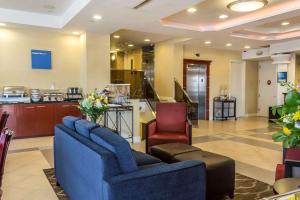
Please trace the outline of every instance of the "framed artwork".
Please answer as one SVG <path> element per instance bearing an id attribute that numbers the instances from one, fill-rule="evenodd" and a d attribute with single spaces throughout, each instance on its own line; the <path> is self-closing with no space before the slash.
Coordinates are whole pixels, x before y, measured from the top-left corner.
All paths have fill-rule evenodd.
<path id="1" fill-rule="evenodd" d="M 277 75 L 277 82 L 279 83 L 283 82 L 287 82 L 287 72 L 278 72 Z"/>
<path id="2" fill-rule="evenodd" d="M 31 50 L 31 57 L 32 69 L 51 69 L 52 67 L 52 60 L 51 51 L 43 50 Z"/>

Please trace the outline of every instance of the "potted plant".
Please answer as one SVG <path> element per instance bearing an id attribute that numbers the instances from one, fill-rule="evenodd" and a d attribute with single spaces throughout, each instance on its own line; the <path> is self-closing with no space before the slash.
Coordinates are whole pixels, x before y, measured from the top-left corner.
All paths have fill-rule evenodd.
<path id="1" fill-rule="evenodd" d="M 285 102 L 284 105 L 280 106 L 273 107 L 272 111 L 273 111 L 274 116 L 277 112 L 281 117 L 275 122 L 283 128 L 279 131 L 275 133 L 272 137 L 274 141 L 279 142 L 283 142 L 283 147 L 286 148 L 296 148 L 294 147 L 300 148 L 300 112 L 299 108 L 300 102 L 300 88 L 296 87 L 291 83 L 284 82 L 284 83 L 280 84 L 285 87 L 286 87 L 288 92 L 285 98 Z"/>
<path id="2" fill-rule="evenodd" d="M 108 98 L 106 95 L 102 94 L 102 95 L 95 92 L 94 92 L 87 95 L 86 96 L 83 100 L 79 102 L 79 108 L 82 113 L 88 116 L 93 123 L 97 123 L 98 120 L 103 113 L 107 110 L 108 110 Z"/>

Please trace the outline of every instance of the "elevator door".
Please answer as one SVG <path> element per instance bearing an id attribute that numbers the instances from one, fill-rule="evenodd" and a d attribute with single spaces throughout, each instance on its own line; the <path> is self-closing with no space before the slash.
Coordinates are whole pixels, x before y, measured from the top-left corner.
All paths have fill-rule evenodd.
<path id="1" fill-rule="evenodd" d="M 186 90 L 188 94 L 193 101 L 198 103 L 198 119 L 201 120 L 205 120 L 206 118 L 206 83 L 207 79 L 206 74 L 206 65 L 198 64 L 189 64 L 187 65 L 186 82 Z"/>

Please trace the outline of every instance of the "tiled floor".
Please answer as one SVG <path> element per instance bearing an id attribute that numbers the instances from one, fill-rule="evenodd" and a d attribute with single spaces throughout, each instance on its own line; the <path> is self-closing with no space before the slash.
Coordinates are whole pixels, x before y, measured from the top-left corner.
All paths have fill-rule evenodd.
<path id="1" fill-rule="evenodd" d="M 240 119 L 236 121 L 200 121 L 198 128 L 193 128 L 193 144 L 205 150 L 228 156 L 236 160 L 236 171 L 240 173 L 271 184 L 273 183 L 276 164 L 281 162 L 281 148 L 280 144 L 274 143 L 271 138 L 271 134 L 277 130 L 268 124 L 267 119 L 263 118 L 252 117 Z M 3 184 L 2 188 L 4 193 L 3 200 L 52 200 L 57 199 L 42 170 L 53 167 L 53 151 L 52 147 L 53 141 L 53 137 L 46 137 L 42 138 L 13 140 L 11 144 L 6 164 Z M 133 148 L 144 151 L 144 143 L 134 144 Z"/>

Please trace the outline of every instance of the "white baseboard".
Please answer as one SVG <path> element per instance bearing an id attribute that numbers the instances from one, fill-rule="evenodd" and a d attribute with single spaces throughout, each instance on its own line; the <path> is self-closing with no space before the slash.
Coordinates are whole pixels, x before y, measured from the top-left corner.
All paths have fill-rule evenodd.
<path id="1" fill-rule="evenodd" d="M 245 117 L 254 117 L 258 116 L 258 113 L 248 113 L 243 116 Z"/>

